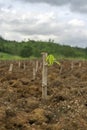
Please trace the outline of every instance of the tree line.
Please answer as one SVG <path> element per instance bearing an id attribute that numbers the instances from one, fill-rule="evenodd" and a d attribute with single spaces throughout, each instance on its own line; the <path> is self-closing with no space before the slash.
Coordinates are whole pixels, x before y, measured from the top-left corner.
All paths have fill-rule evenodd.
<path id="1" fill-rule="evenodd" d="M 45 42 L 47 41 L 39 41 L 31 40 L 18 42 L 16 41 L 5 40 L 4 38 L 0 37 L 0 52 L 4 52 L 12 55 L 17 55 L 23 57 L 28 57 L 32 56 L 35 57 L 39 57 L 41 56 L 41 52 L 47 52 L 48 54 L 52 54 L 57 57 L 61 56 L 62 57 L 69 57 L 74 58 L 79 57 L 87 59 L 87 48 L 72 47 L 68 45 L 61 45 L 57 43 L 54 43 L 54 40 L 53 42 L 51 41 Z"/>

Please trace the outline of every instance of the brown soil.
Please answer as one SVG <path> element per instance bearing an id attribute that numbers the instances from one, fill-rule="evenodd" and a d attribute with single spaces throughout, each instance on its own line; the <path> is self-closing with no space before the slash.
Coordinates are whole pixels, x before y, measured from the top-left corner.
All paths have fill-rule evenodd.
<path id="1" fill-rule="evenodd" d="M 23 61 L 21 62 L 21 66 L 19 69 L 18 62 L 19 61 L 0 61 L 0 130 L 87 130 L 87 62 L 85 61 L 73 61 L 74 65 L 72 68 L 71 64 L 72 65 L 71 61 L 66 60 L 68 61 L 60 61 L 62 67 L 57 66 L 59 65 L 54 64 L 54 65 L 50 67 L 49 65 L 48 70 L 48 96 L 46 101 L 42 100 L 42 93 L 41 82 L 42 78 L 41 75 L 41 71 L 42 71 L 40 63 L 39 62 L 39 67 L 35 81 L 33 78 L 33 72 L 32 74 L 33 66 L 33 61 Z M 10 63 L 13 63 L 13 71 L 11 72 L 7 71 L 9 70 Z M 24 63 L 25 62 L 26 67 L 24 70 Z"/>

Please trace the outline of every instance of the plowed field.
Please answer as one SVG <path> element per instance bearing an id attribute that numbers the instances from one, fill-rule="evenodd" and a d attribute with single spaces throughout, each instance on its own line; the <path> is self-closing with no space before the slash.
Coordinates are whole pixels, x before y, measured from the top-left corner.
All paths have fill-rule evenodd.
<path id="1" fill-rule="evenodd" d="M 35 61 L 21 61 L 21 65 L 19 68 L 18 61 L 0 61 L 0 130 L 87 130 L 87 62 L 85 61 L 73 61 L 73 67 L 72 65 L 72 61 L 64 60 L 65 61 L 60 61 L 62 67 L 57 66 L 59 65 L 54 64 L 53 66 L 49 66 L 48 69 L 48 84 L 47 88 L 48 92 L 47 91 L 48 96 L 46 101 L 42 100 L 42 68 L 40 62 L 38 69 L 35 81 L 33 78 L 33 62 Z M 9 72 L 9 67 L 12 62 L 13 64 L 13 68 L 12 72 Z M 24 66 L 24 62 L 25 64 L 25 69 Z"/>

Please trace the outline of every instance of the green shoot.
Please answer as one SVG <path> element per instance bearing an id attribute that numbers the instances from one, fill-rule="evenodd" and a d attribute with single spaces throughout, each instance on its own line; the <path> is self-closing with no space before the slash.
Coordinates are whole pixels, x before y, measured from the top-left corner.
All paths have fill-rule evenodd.
<path id="1" fill-rule="evenodd" d="M 52 65 L 55 63 L 57 63 L 59 66 L 60 64 L 52 54 L 51 54 L 47 56 L 46 61 L 50 67 Z"/>

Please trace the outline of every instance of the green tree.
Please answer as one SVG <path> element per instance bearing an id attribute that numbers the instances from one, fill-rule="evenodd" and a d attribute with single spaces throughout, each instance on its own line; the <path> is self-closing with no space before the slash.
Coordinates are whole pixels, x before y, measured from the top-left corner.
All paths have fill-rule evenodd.
<path id="1" fill-rule="evenodd" d="M 21 49 L 21 54 L 19 54 L 23 57 L 30 57 L 32 54 L 32 47 L 28 46 L 24 46 L 22 50 Z"/>

